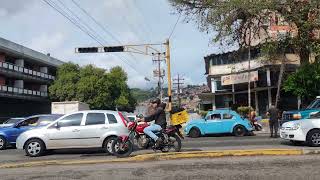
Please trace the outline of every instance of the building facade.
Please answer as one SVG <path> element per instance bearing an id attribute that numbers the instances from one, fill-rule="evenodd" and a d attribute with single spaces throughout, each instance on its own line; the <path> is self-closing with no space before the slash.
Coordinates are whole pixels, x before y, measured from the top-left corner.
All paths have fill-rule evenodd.
<path id="1" fill-rule="evenodd" d="M 249 78 L 250 76 L 251 106 L 260 114 L 264 114 L 267 110 L 269 106 L 275 102 L 278 81 L 281 63 L 281 60 L 275 60 L 271 61 L 261 55 L 259 48 L 253 48 L 251 51 L 250 67 L 249 68 L 248 49 L 245 49 L 227 53 L 219 54 L 212 54 L 204 58 L 206 66 L 207 83 L 211 91 L 206 93 L 202 93 L 199 95 L 204 110 L 220 108 L 235 108 L 239 106 L 248 106 L 248 90 Z M 281 98 L 279 103 L 279 107 L 281 110 L 298 109 L 298 99 L 289 93 L 281 91 Z M 286 56 L 287 61 L 285 65 L 284 72 L 284 76 L 296 71 L 300 63 L 299 58 L 296 54 L 287 53 Z"/>
<path id="2" fill-rule="evenodd" d="M 0 120 L 9 117 L 26 116 L 34 114 L 46 113 L 50 113 L 50 102 L 48 96 L 48 86 L 54 81 L 56 73 L 57 67 L 63 64 L 62 61 L 41 53 L 2 38 L 0 38 Z"/>

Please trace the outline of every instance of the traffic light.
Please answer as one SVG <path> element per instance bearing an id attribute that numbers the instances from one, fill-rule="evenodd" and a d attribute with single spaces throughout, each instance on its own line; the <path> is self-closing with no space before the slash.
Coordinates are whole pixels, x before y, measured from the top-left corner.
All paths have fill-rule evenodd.
<path id="1" fill-rule="evenodd" d="M 104 52 L 123 52 L 124 50 L 124 46 L 112 46 L 108 47 L 104 47 Z"/>
<path id="2" fill-rule="evenodd" d="M 98 47 L 83 47 L 85 48 L 80 48 L 76 49 L 79 50 L 76 52 L 81 53 L 97 53 L 98 51 Z"/>

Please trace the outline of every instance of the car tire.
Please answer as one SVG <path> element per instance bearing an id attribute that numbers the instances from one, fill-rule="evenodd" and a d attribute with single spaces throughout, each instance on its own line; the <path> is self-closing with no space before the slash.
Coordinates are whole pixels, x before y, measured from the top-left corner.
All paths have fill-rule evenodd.
<path id="1" fill-rule="evenodd" d="M 31 157 L 38 157 L 43 155 L 46 150 L 46 149 L 45 145 L 43 141 L 39 139 L 32 139 L 27 141 L 24 148 L 27 155 Z"/>
<path id="2" fill-rule="evenodd" d="M 2 136 L 0 136 L 0 150 L 5 150 L 7 147 L 7 143 L 6 139 Z"/>
<path id="3" fill-rule="evenodd" d="M 191 130 L 190 130 L 188 135 L 190 135 L 188 136 L 192 138 L 196 138 L 200 137 L 201 133 L 199 129 L 197 128 L 191 128 Z"/>
<path id="4" fill-rule="evenodd" d="M 233 128 L 233 132 L 234 136 L 240 137 L 246 135 L 247 131 L 246 128 L 240 125 L 238 125 Z"/>
<path id="5" fill-rule="evenodd" d="M 315 130 L 310 131 L 307 135 L 307 142 L 309 146 L 316 147 L 320 146 L 320 130 L 315 129 Z"/>
<path id="6" fill-rule="evenodd" d="M 113 142 L 117 140 L 117 137 L 113 136 L 108 138 L 104 141 L 103 146 L 103 148 L 108 155 L 112 155 L 113 154 L 112 147 Z"/>

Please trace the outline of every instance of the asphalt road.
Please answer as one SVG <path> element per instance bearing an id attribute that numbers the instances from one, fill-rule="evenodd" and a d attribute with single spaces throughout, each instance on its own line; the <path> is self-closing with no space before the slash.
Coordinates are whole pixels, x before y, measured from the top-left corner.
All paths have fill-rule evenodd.
<path id="1" fill-rule="evenodd" d="M 182 151 L 190 151 L 213 150 L 236 149 L 251 149 L 274 148 L 298 148 L 295 146 L 293 146 L 286 142 L 284 142 L 279 139 L 269 138 L 267 134 L 260 134 L 256 136 L 235 137 L 231 136 L 218 136 L 204 137 L 192 139 L 193 138 L 186 138 L 182 143 Z M 112 156 L 106 155 L 103 150 L 99 149 L 88 149 L 66 150 L 58 150 L 51 152 L 45 156 L 40 157 L 36 158 L 31 158 L 25 155 L 24 151 L 15 149 L 9 149 L 0 151 L 0 163 L 17 162 L 25 162 L 43 160 L 74 159 L 98 159 L 105 158 L 103 159 L 115 158 Z M 152 150 L 142 150 L 138 151 L 134 151 L 133 155 L 137 154 L 152 153 Z"/>
<path id="2" fill-rule="evenodd" d="M 33 167 L 14 169 L 0 169 L 0 176 L 2 180 L 26 180 L 31 179 L 62 180 L 73 179 L 88 180 L 86 179 L 95 180 L 110 179 L 115 180 L 119 179 L 123 180 L 127 179 L 138 180 L 188 180 L 207 179 L 250 180 L 254 179 L 261 180 L 277 179 L 290 180 L 313 179 L 318 180 L 320 175 L 319 166 L 320 168 L 320 156 L 316 155 L 307 155 L 303 156 L 262 156 L 240 157 L 228 157 L 209 159 L 191 159 L 179 160 L 161 161 L 137 163 L 120 163 L 87 165 L 57 166 Z"/>

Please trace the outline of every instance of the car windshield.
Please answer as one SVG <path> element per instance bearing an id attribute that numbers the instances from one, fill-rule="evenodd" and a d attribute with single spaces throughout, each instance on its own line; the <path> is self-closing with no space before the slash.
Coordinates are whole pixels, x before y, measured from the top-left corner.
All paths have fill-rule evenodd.
<path id="1" fill-rule="evenodd" d="M 14 124 L 22 120 L 23 119 L 25 118 L 11 118 L 9 119 L 2 124 Z"/>
<path id="2" fill-rule="evenodd" d="M 318 113 L 312 114 L 310 115 L 309 119 L 319 119 L 320 117 L 320 112 L 316 112 Z"/>
<path id="3" fill-rule="evenodd" d="M 309 109 L 320 108 L 320 99 L 314 99 L 316 100 L 312 101 L 306 109 Z"/>

